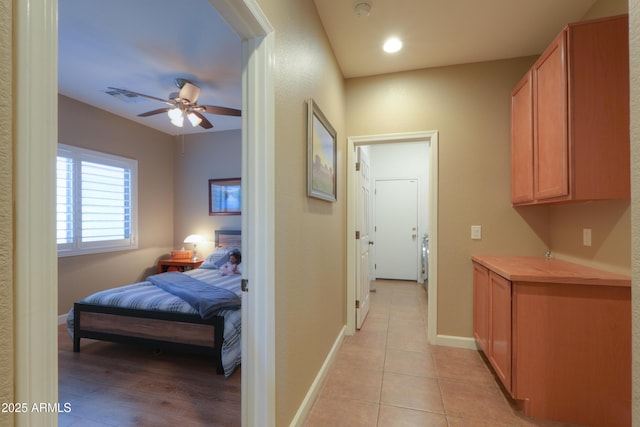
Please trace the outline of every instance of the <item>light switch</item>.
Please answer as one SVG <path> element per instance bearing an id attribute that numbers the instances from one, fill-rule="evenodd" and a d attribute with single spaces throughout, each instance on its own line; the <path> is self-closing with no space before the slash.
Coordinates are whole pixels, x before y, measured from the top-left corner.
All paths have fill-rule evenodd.
<path id="1" fill-rule="evenodd" d="M 479 225 L 472 225 L 471 228 L 471 239 L 476 240 L 480 240 L 481 238 L 481 226 Z"/>
<path id="2" fill-rule="evenodd" d="M 589 228 L 584 228 L 583 231 L 583 245 L 586 246 L 591 246 L 592 244 L 592 230 Z"/>

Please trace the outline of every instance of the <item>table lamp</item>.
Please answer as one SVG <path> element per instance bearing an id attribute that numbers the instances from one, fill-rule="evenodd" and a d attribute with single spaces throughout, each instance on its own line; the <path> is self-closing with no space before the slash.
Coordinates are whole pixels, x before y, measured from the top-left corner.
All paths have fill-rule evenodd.
<path id="1" fill-rule="evenodd" d="M 192 260 L 195 261 L 197 260 L 197 244 L 205 241 L 204 237 L 200 235 L 196 234 L 190 234 L 192 235 L 188 235 L 184 240 L 184 243 L 192 243 L 193 245 L 193 256 Z"/>

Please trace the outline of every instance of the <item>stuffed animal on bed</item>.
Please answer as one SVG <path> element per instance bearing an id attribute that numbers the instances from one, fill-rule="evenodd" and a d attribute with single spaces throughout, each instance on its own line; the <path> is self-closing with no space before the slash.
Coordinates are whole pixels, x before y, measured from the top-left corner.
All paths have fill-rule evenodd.
<path id="1" fill-rule="evenodd" d="M 242 270 L 241 269 L 241 254 L 239 250 L 233 250 L 228 254 L 229 260 L 219 268 L 220 275 L 241 274 Z"/>

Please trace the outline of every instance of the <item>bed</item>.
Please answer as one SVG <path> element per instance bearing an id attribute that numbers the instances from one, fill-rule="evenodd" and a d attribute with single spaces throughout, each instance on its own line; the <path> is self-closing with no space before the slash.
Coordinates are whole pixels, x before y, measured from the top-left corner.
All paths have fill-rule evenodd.
<path id="1" fill-rule="evenodd" d="M 185 351 L 212 356 L 218 373 L 229 377 L 241 362 L 241 275 L 220 276 L 218 269 L 228 258 L 228 251 L 240 248 L 240 232 L 236 230 L 215 230 L 216 248 L 199 268 L 182 273 L 171 272 L 150 276 L 145 281 L 97 292 L 74 304 L 67 317 L 67 326 L 73 341 L 73 352 L 79 352 L 81 338 L 140 345 L 147 345 L 158 349 Z M 216 294 L 216 299 L 200 299 L 203 292 Z M 196 286 L 192 293 L 182 295 L 192 286 Z"/>

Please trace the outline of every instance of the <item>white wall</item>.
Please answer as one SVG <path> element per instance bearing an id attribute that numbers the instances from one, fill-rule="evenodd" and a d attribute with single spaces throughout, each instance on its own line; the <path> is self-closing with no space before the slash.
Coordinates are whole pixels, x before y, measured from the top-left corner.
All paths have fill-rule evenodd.
<path id="1" fill-rule="evenodd" d="M 429 214 L 428 203 L 429 175 L 429 144 L 425 142 L 423 143 L 394 143 L 374 145 L 370 145 L 370 156 L 373 180 L 382 179 L 403 179 L 414 178 L 418 179 L 419 207 L 419 234 L 428 233 Z"/>
<path id="2" fill-rule="evenodd" d="M 372 186 L 376 180 L 385 179 L 418 179 L 418 231 L 419 241 L 418 248 L 421 248 L 422 235 L 429 233 L 428 227 L 429 221 L 429 207 L 428 203 L 429 197 L 429 179 L 430 151 L 428 142 L 420 143 L 393 143 L 372 145 L 368 146 L 371 166 Z M 374 215 L 374 225 L 375 223 L 375 209 L 373 209 Z M 375 258 L 375 244 L 373 248 Z"/>

